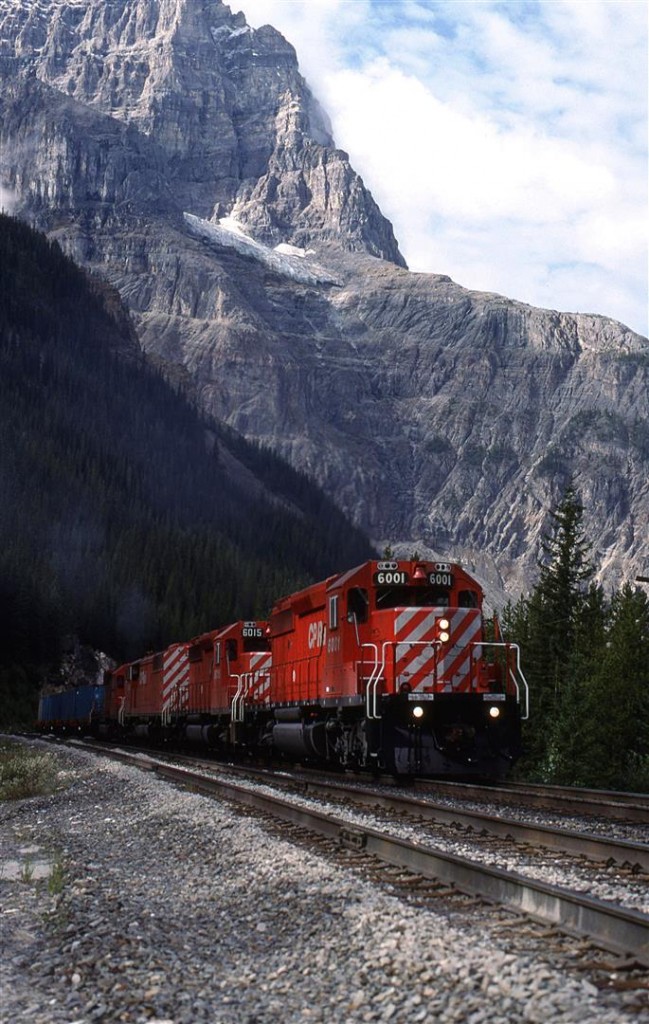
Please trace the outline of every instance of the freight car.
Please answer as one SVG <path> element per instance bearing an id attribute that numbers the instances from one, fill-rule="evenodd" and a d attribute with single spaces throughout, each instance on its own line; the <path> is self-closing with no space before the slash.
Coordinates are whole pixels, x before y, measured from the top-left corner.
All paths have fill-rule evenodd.
<path id="1" fill-rule="evenodd" d="M 104 702 L 106 687 L 99 685 L 90 685 L 42 695 L 39 702 L 38 720 L 40 727 L 54 731 L 92 731 L 104 717 Z"/>
<path id="2" fill-rule="evenodd" d="M 502 777 L 520 754 L 521 720 L 528 716 L 528 688 L 521 670 L 517 645 L 486 637 L 482 612 L 483 594 L 477 582 L 458 564 L 412 560 L 371 561 L 278 600 L 266 622 L 238 622 L 121 666 L 106 677 L 103 719 L 95 722 L 99 734 L 198 743 L 224 751 L 273 752 L 289 759 L 359 770 L 387 771 L 399 775 Z"/>

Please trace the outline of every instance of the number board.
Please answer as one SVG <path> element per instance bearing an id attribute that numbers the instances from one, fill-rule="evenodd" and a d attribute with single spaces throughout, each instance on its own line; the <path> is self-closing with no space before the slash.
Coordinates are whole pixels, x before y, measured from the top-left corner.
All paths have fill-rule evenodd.
<path id="1" fill-rule="evenodd" d="M 453 573 L 446 571 L 436 571 L 430 573 L 428 579 L 430 585 L 447 588 L 451 588 L 454 582 Z"/>
<path id="2" fill-rule="evenodd" d="M 259 638 L 263 637 L 263 631 L 261 627 L 250 625 L 245 625 L 242 629 L 242 638 Z"/>
<path id="3" fill-rule="evenodd" d="M 376 572 L 373 577 L 373 583 L 378 586 L 395 585 L 403 585 L 409 583 L 409 573 L 396 569 Z"/>

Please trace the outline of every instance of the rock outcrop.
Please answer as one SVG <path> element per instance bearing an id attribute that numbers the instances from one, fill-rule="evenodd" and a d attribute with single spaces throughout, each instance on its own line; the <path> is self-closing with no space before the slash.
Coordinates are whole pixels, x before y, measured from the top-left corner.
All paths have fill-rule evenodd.
<path id="1" fill-rule="evenodd" d="M 344 154 L 334 147 L 329 124 L 300 75 L 294 50 L 273 28 L 251 29 L 218 0 L 126 0 L 122 3 L 0 0 L 0 186 L 14 193 L 18 212 L 57 238 L 72 255 L 117 286 L 132 311 L 144 350 L 191 390 L 203 408 L 307 470 L 375 539 L 462 558 L 478 569 L 495 595 L 504 581 L 512 591 L 530 584 L 549 509 L 572 478 L 586 506 L 586 526 L 606 580 L 614 585 L 649 567 L 649 342 L 608 318 L 539 310 L 499 296 L 467 291 L 442 275 L 408 273 L 388 224 Z"/>

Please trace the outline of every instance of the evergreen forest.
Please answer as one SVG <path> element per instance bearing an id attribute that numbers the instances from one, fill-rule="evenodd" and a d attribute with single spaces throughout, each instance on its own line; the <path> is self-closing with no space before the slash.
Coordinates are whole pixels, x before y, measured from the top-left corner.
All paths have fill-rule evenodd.
<path id="1" fill-rule="evenodd" d="M 570 484 L 552 515 L 552 527 L 544 542 L 538 583 L 531 593 L 505 609 L 501 622 L 506 639 L 520 644 L 523 668 L 530 687 L 530 719 L 524 731 L 525 754 L 517 769 L 522 777 L 560 784 L 649 792 L 649 585 L 641 579 L 636 586 L 629 583 L 610 595 L 593 582 L 596 570 L 583 528 L 583 507 L 576 489 Z"/>
<path id="2" fill-rule="evenodd" d="M 0 214 L 0 630 L 0 720 L 5 724 L 33 718 L 39 686 L 57 667 L 70 636 L 121 661 L 240 618 L 264 617 L 276 598 L 307 583 L 362 562 L 373 554 L 369 542 L 307 477 L 296 472 L 270 452 L 248 443 L 222 424 L 205 418 L 145 360 L 118 294 L 77 267 L 56 244 L 17 220 Z"/>

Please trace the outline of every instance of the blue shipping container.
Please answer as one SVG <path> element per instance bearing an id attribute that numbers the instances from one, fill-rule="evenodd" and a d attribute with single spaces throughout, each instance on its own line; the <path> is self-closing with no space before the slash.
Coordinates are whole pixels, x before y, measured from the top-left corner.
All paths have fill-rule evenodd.
<path id="1" fill-rule="evenodd" d="M 103 685 L 96 686 L 92 685 L 68 690 L 53 694 L 41 696 L 39 711 L 39 722 L 66 722 L 78 724 L 86 723 L 103 713 L 105 690 Z"/>

